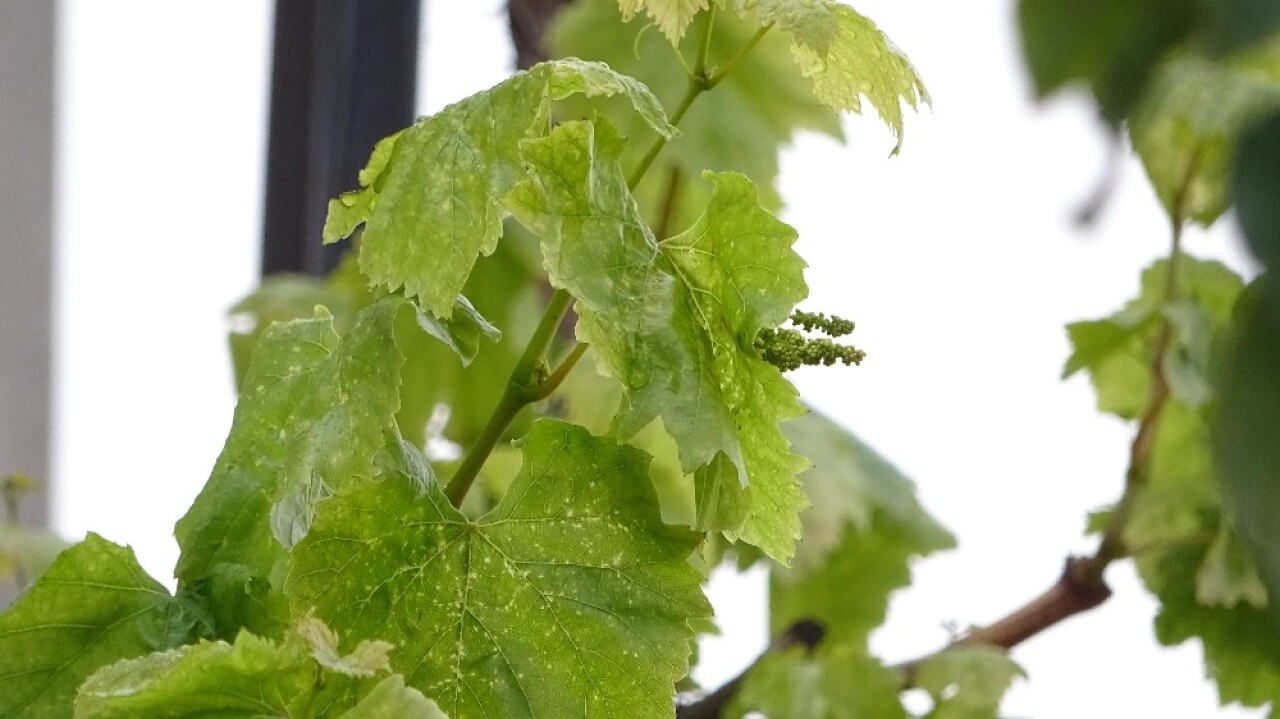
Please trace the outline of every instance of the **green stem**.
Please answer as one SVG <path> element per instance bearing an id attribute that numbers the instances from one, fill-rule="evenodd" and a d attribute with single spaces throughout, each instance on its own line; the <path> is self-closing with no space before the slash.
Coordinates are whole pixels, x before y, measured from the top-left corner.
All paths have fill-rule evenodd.
<path id="1" fill-rule="evenodd" d="M 714 4 L 709 7 L 703 34 L 700 39 L 698 51 L 693 72 L 693 75 L 697 77 L 706 77 L 707 60 L 709 56 L 713 26 L 714 26 L 716 7 Z"/>
<path id="2" fill-rule="evenodd" d="M 669 121 L 672 126 L 678 126 L 696 99 L 703 93 L 714 88 L 736 69 L 767 33 L 772 28 L 772 24 L 761 27 L 725 65 L 713 72 L 708 72 L 707 66 L 714 15 L 714 5 L 704 27 L 704 34 L 700 40 L 698 55 L 694 69 L 688 80 L 688 84 L 684 95 Z M 628 187 L 634 190 L 647 173 L 654 161 L 669 142 L 666 138 L 659 136 L 650 146 L 628 180 Z"/>
<path id="3" fill-rule="evenodd" d="M 729 74 L 733 72 L 774 26 L 770 23 L 761 27 L 725 65 L 719 68 L 707 78 L 708 89 L 713 88 L 725 79 Z"/>
<path id="4" fill-rule="evenodd" d="M 446 488 L 445 493 L 452 505 L 459 507 L 488 457 L 510 424 L 524 407 L 543 398 L 539 395 L 549 380 L 541 379 L 539 369 L 563 319 L 572 301 L 571 295 L 566 290 L 555 290 L 537 327 L 512 371 L 503 394 L 480 435 L 467 452 Z"/>
<path id="5" fill-rule="evenodd" d="M 672 126 L 678 125 L 699 95 L 708 89 L 705 78 L 695 74 L 689 78 L 689 82 L 684 96 L 669 121 Z M 656 158 L 669 142 L 665 137 L 659 136 L 652 143 L 628 180 L 628 188 L 634 190 L 647 173 Z"/>
<path id="6" fill-rule="evenodd" d="M 560 386 L 581 358 L 589 348 L 589 343 L 578 342 L 561 362 L 533 392 L 534 400 L 542 400 L 549 396 Z"/>

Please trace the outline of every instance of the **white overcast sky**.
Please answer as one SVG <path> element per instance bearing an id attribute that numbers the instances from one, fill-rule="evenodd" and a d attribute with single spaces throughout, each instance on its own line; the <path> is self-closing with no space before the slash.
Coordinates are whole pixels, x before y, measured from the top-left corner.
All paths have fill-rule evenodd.
<path id="1" fill-rule="evenodd" d="M 1066 554 L 1092 549 L 1081 535 L 1084 513 L 1119 497 L 1129 429 L 1095 412 L 1086 382 L 1057 380 L 1067 349 L 1062 324 L 1111 312 L 1136 292 L 1138 271 L 1167 248 L 1168 228 L 1136 163 L 1125 165 L 1114 199 L 1093 229 L 1078 230 L 1069 218 L 1103 173 L 1107 144 L 1083 98 L 1068 96 L 1035 108 L 1019 63 L 1010 0 L 863 0 L 854 6 L 877 21 L 912 59 L 933 92 L 933 109 L 909 118 L 901 156 L 886 159 L 893 140 L 875 120 L 852 119 L 846 148 L 817 137 L 801 137 L 783 161 L 784 218 L 799 229 L 812 292 L 811 307 L 855 318 L 867 361 L 857 370 L 798 373 L 797 383 L 808 400 L 849 426 L 916 480 L 925 505 L 959 536 L 960 549 L 920 563 L 915 587 L 897 597 L 888 626 L 872 641 L 891 662 L 938 647 L 948 636 L 944 625 L 985 624 L 1053 583 Z M 91 530 L 133 547 L 152 574 L 168 581 L 177 550 L 170 533 L 211 469 L 230 422 L 234 399 L 225 342 L 226 308 L 256 284 L 264 167 L 272 2 L 255 1 L 62 0 L 58 19 L 55 524 L 69 538 Z M 1115 596 L 1107 604 L 1033 639 L 1013 654 L 1031 676 L 1007 698 L 1005 716 L 1051 719 L 1097 716 L 1242 717 L 1259 713 L 1218 710 L 1196 646 L 1159 650 L 1149 631 L 1153 605 L 1126 566 L 1109 570 Z M 499 1 L 426 1 L 422 108 L 427 112 L 500 80 L 511 61 Z M 726 637 L 705 644 L 703 678 L 713 683 L 736 672 L 765 643 L 761 575 L 725 575 L 712 590 Z M 1209 233 L 1191 232 L 1187 249 L 1249 271 L 1228 220 Z"/>

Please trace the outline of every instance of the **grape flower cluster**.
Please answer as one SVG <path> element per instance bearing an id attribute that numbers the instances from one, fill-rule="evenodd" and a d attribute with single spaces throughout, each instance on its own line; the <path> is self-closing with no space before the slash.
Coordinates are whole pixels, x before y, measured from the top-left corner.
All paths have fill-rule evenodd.
<path id="1" fill-rule="evenodd" d="M 830 366 L 838 362 L 857 365 L 865 358 L 865 352 L 853 346 L 837 343 L 834 339 L 850 334 L 854 328 L 854 322 L 833 315 L 828 317 L 822 313 L 795 311 L 789 319 L 791 326 L 763 330 L 756 336 L 755 347 L 763 359 L 783 371 L 795 370 L 804 365 L 817 365 Z M 816 332 L 826 336 L 811 337 L 804 333 Z"/>

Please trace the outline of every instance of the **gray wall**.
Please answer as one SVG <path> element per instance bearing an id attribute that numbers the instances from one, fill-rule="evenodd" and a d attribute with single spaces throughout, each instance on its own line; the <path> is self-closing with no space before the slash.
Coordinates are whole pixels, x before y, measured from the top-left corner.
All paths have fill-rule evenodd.
<path id="1" fill-rule="evenodd" d="M 51 268 L 54 16 L 53 0 L 4 0 L 0 21 L 0 475 L 19 470 L 47 479 L 49 468 L 51 344 Z M 42 524 L 47 520 L 47 496 L 44 492 L 23 502 L 24 521 Z"/>

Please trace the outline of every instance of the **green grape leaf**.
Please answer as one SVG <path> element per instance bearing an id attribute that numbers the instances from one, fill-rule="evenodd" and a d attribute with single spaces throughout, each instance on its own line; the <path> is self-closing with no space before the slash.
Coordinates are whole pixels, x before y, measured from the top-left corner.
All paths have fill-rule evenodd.
<path id="1" fill-rule="evenodd" d="M 1206 673 L 1217 683 L 1221 704 L 1236 702 L 1253 707 L 1280 703 L 1280 646 L 1274 639 L 1280 632 L 1280 625 L 1272 608 L 1263 609 L 1242 601 L 1230 607 L 1204 605 L 1198 598 L 1197 576 L 1206 562 L 1207 545 L 1181 544 L 1161 554 L 1149 571 L 1148 586 L 1159 596 L 1160 608 L 1155 620 L 1155 636 L 1164 645 L 1176 645 L 1196 637 L 1202 642 Z"/>
<path id="2" fill-rule="evenodd" d="M 793 569 L 773 568 L 770 586 L 770 620 L 773 633 L 781 633 L 798 620 L 811 619 L 820 622 L 827 632 L 825 641 L 865 647 L 867 635 L 884 621 L 891 592 L 909 583 L 911 558 L 954 546 L 954 538 L 919 506 L 910 481 L 845 430 L 819 414 L 812 413 L 789 424 L 787 433 L 795 439 L 795 449 L 808 455 L 815 465 L 801 477 L 815 504 L 801 515 L 806 530 Z"/>
<path id="3" fill-rule="evenodd" d="M 1210 429 L 1205 415 L 1212 410 L 1213 345 L 1226 329 L 1232 305 L 1240 294 L 1240 279 L 1220 264 L 1180 257 L 1177 298 L 1167 302 L 1168 264 L 1161 261 L 1144 272 L 1142 295 L 1109 319 L 1072 325 L 1069 329 L 1075 350 L 1067 365 L 1067 373 L 1087 368 L 1098 391 L 1099 408 L 1133 420 L 1144 414 L 1151 383 L 1152 357 L 1157 348 L 1161 320 L 1167 321 L 1168 341 L 1161 369 L 1171 393 L 1160 409 L 1146 470 L 1123 531 L 1124 541 L 1133 553 L 1140 576 L 1153 592 L 1169 592 L 1160 568 L 1170 547 L 1214 545 L 1183 590 L 1202 604 L 1229 608 L 1240 602 L 1266 603 L 1254 569 L 1221 519 L 1222 505 L 1210 452 Z"/>
<path id="4" fill-rule="evenodd" d="M 1213 455 L 1220 472 L 1223 495 L 1239 532 L 1256 563 L 1272 600 L 1280 599 L 1280 524 L 1277 519 L 1280 502 L 1280 316 L 1266 300 L 1267 284 L 1276 280 L 1268 273 L 1251 285 L 1240 300 L 1226 346 L 1219 385 L 1221 400 L 1212 430 Z"/>
<path id="5" fill-rule="evenodd" d="M 1280 108 L 1280 42 L 1274 42 L 1236 58 L 1214 60 L 1187 52 L 1161 64 L 1152 79 L 1149 91 L 1135 109 L 1127 126 L 1134 146 L 1164 208 L 1175 222 L 1193 220 L 1207 227 L 1230 206 L 1232 193 L 1229 181 L 1230 163 L 1236 155 L 1237 137 L 1244 127 L 1266 112 Z"/>
<path id="6" fill-rule="evenodd" d="M 629 440 L 629 444 L 651 455 L 650 476 L 659 498 L 665 523 L 695 527 L 697 523 L 694 484 L 688 481 L 680 462 L 678 447 L 659 420 L 645 427 Z M 622 387 L 616 381 L 595 371 L 595 359 L 589 350 L 576 368 L 556 392 L 564 403 L 564 419 L 582 426 L 596 434 L 607 433 L 623 395 Z"/>
<path id="7" fill-rule="evenodd" d="M 898 697 L 904 683 L 902 676 L 863 652 L 846 645 L 833 645 L 825 641 L 814 653 L 808 654 L 801 648 L 769 653 L 750 669 L 741 688 L 726 713 L 727 717 L 741 717 L 753 711 L 772 717 L 791 719 L 906 719 L 907 715 Z"/>
<path id="8" fill-rule="evenodd" d="M 395 318 L 405 301 L 389 296 L 359 313 L 345 338 L 340 339 L 327 312 L 315 318 L 274 325 L 261 339 L 243 388 L 231 431 L 209 481 L 175 529 L 182 554 L 175 572 L 181 582 L 212 597 L 219 637 L 234 636 L 242 625 L 260 634 L 271 634 L 283 617 L 275 574 L 286 550 L 306 533 L 317 501 L 358 479 L 376 475 L 377 460 L 395 434 L 394 415 L 399 405 L 399 372 L 403 359 L 393 340 Z"/>
<path id="9" fill-rule="evenodd" d="M 454 310 L 448 318 L 439 318 L 418 308 L 416 316 L 419 327 L 432 336 L 444 343 L 459 357 L 463 366 L 468 366 L 475 358 L 479 351 L 481 337 L 493 342 L 501 341 L 501 332 L 480 314 L 464 295 L 459 295 L 455 300 Z"/>
<path id="10" fill-rule="evenodd" d="M 75 691 L 88 676 L 103 665 L 165 647 L 154 643 L 155 627 L 165 624 L 173 606 L 168 592 L 138 565 L 131 549 L 114 544 L 94 534 L 60 554 L 45 573 L 0 616 L 0 715 L 10 719 L 53 719 L 70 716 Z"/>
<path id="11" fill-rule="evenodd" d="M 503 390 L 511 366 L 516 362 L 545 302 L 536 279 L 538 262 L 536 242 L 515 222 L 506 228 L 506 238 L 493 256 L 481 259 L 475 272 L 455 302 L 454 316 L 444 320 L 425 312 L 404 313 L 397 318 L 395 336 L 405 360 L 401 373 L 401 405 L 395 416 L 404 439 L 420 447 L 453 443 L 468 447 L 478 435 Z M 354 248 L 327 279 L 285 274 L 268 277 L 260 288 L 232 308 L 230 339 L 238 386 L 242 384 L 251 357 L 263 333 L 273 323 L 314 317 L 316 305 L 323 305 L 332 313 L 335 332 L 345 335 L 358 312 L 375 300 L 358 269 L 358 248 Z M 514 423 L 508 436 L 518 436 L 528 427 L 524 418 Z M 433 461 L 448 458 L 427 447 Z M 480 352 L 484 339 L 494 343 Z M 504 334 L 497 329 L 498 324 L 510 330 Z"/>
<path id="12" fill-rule="evenodd" d="M 390 164 L 399 141 L 412 127 L 401 130 L 378 141 L 375 146 L 365 167 L 359 171 L 357 178 L 360 190 L 346 192 L 328 203 L 326 220 L 322 230 L 323 241 L 328 244 L 350 236 L 374 214 L 387 180 L 384 174 Z"/>
<path id="13" fill-rule="evenodd" d="M 791 452 L 778 424 L 802 412 L 793 388 L 776 369 L 757 357 L 753 345 L 759 330 L 781 324 L 807 292 L 802 275 L 803 263 L 791 248 L 796 232 L 759 207 L 752 183 L 736 173 L 708 174 L 714 193 L 702 217 L 684 233 L 658 243 L 641 218 L 618 165 L 618 137 L 603 119 L 598 126 L 585 122 L 564 123 L 545 138 L 524 143 L 531 180 L 517 186 L 507 198 L 507 209 L 541 238 L 550 281 L 577 298 L 578 339 L 591 344 L 601 370 L 617 379 L 626 390 L 612 430 L 628 438 L 658 417 L 677 442 L 683 467 L 690 473 L 723 453 L 737 470 L 737 482 L 716 482 L 718 491 L 747 494 L 748 512 L 702 526 L 745 539 L 783 562 L 791 555 L 800 526 L 795 514 L 806 504 L 795 475 L 804 462 Z"/>
<path id="14" fill-rule="evenodd" d="M 358 311 L 373 301 L 358 270 L 356 252 L 347 253 L 327 279 L 292 273 L 281 273 L 265 278 L 258 288 L 235 304 L 229 311 L 230 330 L 228 339 L 232 357 L 237 389 L 242 386 L 255 348 L 264 333 L 273 323 L 314 317 L 316 306 L 323 306 L 333 315 L 335 331 L 344 335 Z"/>
<path id="15" fill-rule="evenodd" d="M 316 663 L 329 671 L 353 677 L 370 677 L 381 671 L 390 671 L 388 654 L 393 647 L 390 643 L 376 640 L 362 640 L 348 656 L 341 655 L 338 648 L 339 640 L 336 632 L 322 621 L 310 614 L 300 621 L 297 630 L 298 635 L 311 647 L 311 654 Z"/>
<path id="16" fill-rule="evenodd" d="M 803 540 L 797 547 L 794 565 L 799 572 L 821 565 L 829 552 L 840 544 L 847 527 L 858 533 L 872 532 L 876 511 L 882 512 L 893 521 L 913 533 L 913 542 L 930 551 L 954 547 L 954 538 L 919 505 L 912 481 L 848 431 L 813 409 L 807 414 L 782 426 L 795 451 L 813 464 L 800 478 L 812 505 L 801 514 Z"/>
<path id="17" fill-rule="evenodd" d="M 775 567 L 770 580 L 770 623 L 773 634 L 780 634 L 796 621 L 810 619 L 819 622 L 826 630 L 827 640 L 864 646 L 868 634 L 884 622 L 891 592 L 910 583 L 911 559 L 950 545 L 950 537 L 931 527 L 924 531 L 918 525 L 902 522 L 877 508 L 867 531 L 850 524 L 845 528 L 840 542 L 828 551 L 821 565 L 800 570 Z"/>
<path id="18" fill-rule="evenodd" d="M 674 45 L 682 38 L 694 16 L 708 7 L 708 0 L 618 0 L 618 4 L 624 22 L 630 22 L 640 10 L 646 11 L 670 42 Z"/>
<path id="19" fill-rule="evenodd" d="M 271 716 L 305 719 L 324 717 L 444 717 L 436 705 L 411 688 L 407 688 L 399 674 L 374 681 L 374 673 L 386 670 L 385 643 L 362 641 L 355 651 L 382 656 L 376 667 L 362 666 L 362 658 L 342 657 L 334 667 L 329 652 L 337 642 L 334 632 L 313 617 L 305 618 L 298 632 L 277 643 L 242 631 L 233 642 L 208 641 L 118 662 L 97 671 L 81 687 L 75 703 L 75 719 L 130 719 L 134 717 L 216 717 L 254 719 Z"/>
<path id="20" fill-rule="evenodd" d="M 435 702 L 427 698 L 417 690 L 406 685 L 402 676 L 397 674 L 383 680 L 358 704 L 350 710 L 340 715 L 338 719 L 449 719 Z"/>
<path id="21" fill-rule="evenodd" d="M 266 278 L 259 288 L 236 304 L 231 310 L 232 331 L 229 337 L 238 386 L 243 383 L 253 351 L 262 335 L 272 323 L 314 317 L 316 306 L 323 306 L 332 314 L 334 329 L 340 335 L 345 334 L 358 312 L 375 301 L 358 269 L 358 251 L 354 250 L 345 255 L 338 267 L 326 279 L 284 272 Z M 479 354 L 482 338 L 497 344 L 503 335 L 463 294 L 456 297 L 452 315 L 448 318 L 438 318 L 419 309 L 415 317 L 419 328 L 442 343 L 455 354 L 465 369 Z"/>
<path id="22" fill-rule="evenodd" d="M 1088 371 L 1097 393 L 1099 410 L 1134 420 L 1144 412 L 1151 381 L 1151 363 L 1163 316 L 1171 325 L 1170 347 L 1166 352 L 1163 370 L 1175 397 L 1195 407 L 1204 403 L 1210 385 L 1210 346 L 1206 339 L 1212 333 L 1205 328 L 1224 326 L 1243 283 L 1238 276 L 1220 263 L 1184 255 L 1179 258 L 1176 299 L 1167 301 L 1168 265 L 1164 259 L 1156 262 L 1142 273 L 1140 296 L 1107 319 L 1072 323 L 1067 328 L 1074 350 L 1063 370 L 1064 379 L 1083 369 Z"/>
<path id="23" fill-rule="evenodd" d="M 1155 625 L 1158 639 L 1172 645 L 1197 636 L 1203 643 L 1208 674 L 1217 681 L 1222 701 L 1258 706 L 1280 698 L 1280 657 L 1271 640 L 1279 624 L 1264 606 L 1268 599 L 1259 582 L 1259 573 L 1234 535 L 1250 539 L 1241 523 L 1224 516 L 1218 478 L 1210 452 L 1210 437 L 1220 434 L 1223 410 L 1231 405 L 1228 388 L 1219 383 L 1217 402 L 1196 403 L 1176 391 L 1167 361 L 1163 369 L 1172 389 L 1158 415 L 1149 461 L 1124 530 L 1124 540 L 1147 587 L 1160 598 L 1161 608 Z M 1159 313 L 1163 313 L 1170 326 L 1168 354 L 1210 354 L 1199 344 L 1217 345 L 1227 328 L 1232 305 L 1241 294 L 1239 280 L 1222 266 L 1183 258 L 1175 303 L 1163 302 L 1168 266 L 1161 263 L 1143 275 L 1144 294 L 1112 319 L 1113 328 L 1095 324 L 1080 331 L 1094 343 L 1076 341 L 1075 367 L 1090 369 L 1102 397 L 1116 398 L 1115 388 L 1121 381 L 1135 383 L 1148 392 Z M 1144 399 L 1136 394 L 1109 406 L 1132 418 L 1141 412 Z M 1223 368 L 1197 367 L 1196 375 L 1236 378 L 1227 361 Z M 1234 442 L 1236 431 L 1254 431 L 1269 424 L 1255 417 L 1249 420 L 1247 429 L 1238 427 L 1222 434 Z M 1253 511 L 1266 512 L 1268 498 L 1251 495 L 1242 501 Z M 1116 371 L 1115 360 L 1122 355 L 1133 365 L 1128 376 Z M 1128 333 L 1112 343 L 1105 332 L 1122 333 Z M 1274 374 L 1276 364 L 1263 362 L 1259 366 Z M 1200 364 L 1199 359 L 1187 359 L 1188 366 Z"/>
<path id="24" fill-rule="evenodd" d="M 1191 32 L 1198 12 L 1199 0 L 1133 0 L 1126 2 L 1107 0 L 1019 0 L 1018 19 L 1024 56 L 1037 96 L 1045 97 L 1074 82 L 1088 84 L 1105 118 L 1116 126 L 1127 116 L 1143 93 L 1159 60 L 1167 51 Z"/>
<path id="25" fill-rule="evenodd" d="M 839 20 L 838 4 L 829 0 L 732 0 L 732 5 L 741 13 L 751 10 L 762 25 L 771 24 L 791 35 L 797 43 L 804 46 L 821 57 L 826 57 L 837 37 Z M 720 0 L 727 3 L 731 0 Z"/>
<path id="26" fill-rule="evenodd" d="M 1067 326 L 1068 337 L 1074 349 L 1063 370 L 1064 379 L 1083 369 L 1088 371 L 1096 392 L 1098 409 L 1129 419 L 1135 419 L 1144 408 L 1150 377 L 1147 346 L 1150 342 L 1149 332 L 1157 325 L 1158 317 L 1150 307 L 1138 306 L 1132 311 L 1123 310 L 1107 319 L 1075 322 Z"/>
<path id="27" fill-rule="evenodd" d="M 949 648 L 930 657 L 918 667 L 915 676 L 916 685 L 926 690 L 936 702 L 934 707 L 924 719 L 996 719 L 1001 699 L 1016 678 L 1026 675 L 1002 650 L 987 646 L 962 646 Z"/>
<path id="28" fill-rule="evenodd" d="M 1137 566 L 1144 579 L 1150 577 L 1147 568 L 1160 552 L 1150 556 L 1152 547 L 1163 547 L 1182 542 L 1207 543 L 1217 530 L 1215 516 L 1220 514 L 1220 500 L 1209 450 L 1209 430 L 1201 411 L 1194 410 L 1182 403 L 1172 400 L 1165 402 L 1158 418 L 1146 476 L 1135 500 L 1124 529 L 1124 540 L 1138 555 Z"/>
<path id="29" fill-rule="evenodd" d="M 861 98 L 865 97 L 892 132 L 897 141 L 893 154 L 901 148 L 903 129 L 902 102 L 916 110 L 921 102 L 929 103 L 928 92 L 907 57 L 898 50 L 870 20 L 845 5 L 832 3 L 837 20 L 835 35 L 827 52 L 823 53 L 802 41 L 794 46 L 794 55 L 803 75 L 812 79 L 815 96 L 822 103 L 836 110 L 858 113 L 862 111 Z"/>
<path id="30" fill-rule="evenodd" d="M 226 717 L 298 716 L 299 705 L 308 697 L 315 682 L 314 663 L 308 672 L 306 652 L 299 644 L 280 645 L 242 631 L 233 644 L 222 641 L 206 641 L 115 663 L 95 672 L 82 686 L 76 699 L 76 719 L 125 719 L 144 716 L 187 717 L 217 716 Z"/>
<path id="31" fill-rule="evenodd" d="M 618 74 L 601 64 L 569 59 L 543 63 L 513 76 L 494 87 L 448 107 L 379 144 L 361 178 L 361 188 L 331 201 L 323 239 L 328 244 L 349 236 L 362 221 L 360 268 L 371 284 L 394 292 L 400 289 L 437 317 L 449 318 L 479 256 L 492 254 L 502 233 L 503 212 L 498 200 L 521 178 L 520 141 L 547 133 L 550 102 L 574 94 L 597 96 L 623 95 L 652 128 L 670 138 L 674 133 L 654 96 L 638 81 Z"/>
<path id="32" fill-rule="evenodd" d="M 294 604 L 358 635 L 380 636 L 395 643 L 391 663 L 410 683 L 438 701 L 451 716 L 608 716 L 620 710 L 639 716 L 671 716 L 673 683 L 686 675 L 692 632 L 689 620 L 709 615 L 698 573 L 686 561 L 698 542 L 697 534 L 661 523 L 644 453 L 556 420 L 536 421 L 523 444 L 525 464 L 496 509 L 478 520 L 468 520 L 433 486 L 422 492 L 405 481 L 389 480 L 357 486 L 322 503 L 310 534 L 296 548 L 287 590 Z"/>
<path id="33" fill-rule="evenodd" d="M 1280 196 L 1280 113 L 1276 113 L 1248 130 L 1241 139 L 1233 170 L 1234 193 L 1240 227 L 1255 257 L 1273 273 L 1280 273 L 1280 204 L 1275 199 Z M 1268 282 L 1271 306 L 1275 314 L 1280 314 L 1280 282 Z"/>
<path id="34" fill-rule="evenodd" d="M 762 205 L 775 210 L 782 204 L 775 187 L 780 149 L 790 143 L 798 130 L 809 129 L 840 139 L 842 132 L 837 113 L 813 99 L 812 83 L 796 72 L 791 40 L 783 33 L 769 32 L 713 92 L 702 93 L 680 122 L 681 135 L 659 156 L 647 180 L 634 188 L 641 208 L 664 208 L 665 218 L 650 218 L 654 227 L 678 231 L 695 221 L 708 200 L 711 188 L 695 181 L 703 170 L 736 171 L 748 176 L 759 186 Z M 644 31 L 639 23 L 621 24 L 615 0 L 579 0 L 560 11 L 547 39 L 555 53 L 603 61 L 620 72 L 636 77 L 650 87 L 673 93 L 662 98 L 670 106 L 679 101 L 681 89 L 687 84 L 687 70 L 662 34 Z M 584 102 L 566 102 L 566 117 L 591 117 L 592 109 L 603 113 L 630 141 L 623 149 L 622 166 L 636 167 L 647 148 L 648 127 L 627 105 L 616 101 L 586 107 Z M 759 28 L 753 18 L 741 18 L 734 12 L 720 12 L 716 16 L 708 53 L 713 62 L 724 62 L 736 54 Z M 695 57 L 706 13 L 695 18 L 678 51 L 686 58 Z M 674 192 L 668 193 L 667 184 L 675 184 Z"/>
<path id="35" fill-rule="evenodd" d="M 1153 355 L 1158 350 L 1161 321 L 1166 322 L 1168 336 L 1161 370 L 1171 392 L 1157 415 L 1150 456 L 1124 528 L 1124 541 L 1133 553 L 1140 575 L 1155 592 L 1160 580 L 1156 569 L 1166 548 L 1184 543 L 1207 544 L 1220 533 L 1221 503 L 1209 451 L 1209 426 L 1205 418 L 1213 400 L 1211 346 L 1227 325 L 1231 306 L 1240 292 L 1240 280 L 1224 266 L 1183 256 L 1180 260 L 1176 299 L 1166 301 L 1169 266 L 1163 260 L 1144 272 L 1142 294 L 1109 319 L 1069 326 L 1075 351 L 1067 365 L 1067 373 L 1087 368 L 1097 388 L 1100 408 L 1134 420 L 1145 414 L 1151 385 Z M 1245 568 L 1223 564 L 1237 558 L 1225 545 L 1212 564 L 1202 568 L 1192 589 L 1204 602 L 1223 603 L 1250 595 Z"/>
<path id="36" fill-rule="evenodd" d="M 463 291 L 483 317 L 502 330 L 502 337 L 478 353 L 470 364 L 464 366 L 439 342 L 419 330 L 416 317 L 401 316 L 396 336 L 407 359 L 402 372 L 402 407 L 396 418 L 406 439 L 426 448 L 432 461 L 449 461 L 450 455 L 437 447 L 471 446 L 482 431 L 505 388 L 510 373 L 537 323 L 546 303 L 545 285 L 540 281 L 540 259 L 536 241 L 518 223 L 510 221 L 504 231 L 504 238 L 493 255 L 481 258 Z M 527 413 L 512 424 L 506 437 L 520 437 L 528 428 Z"/>

